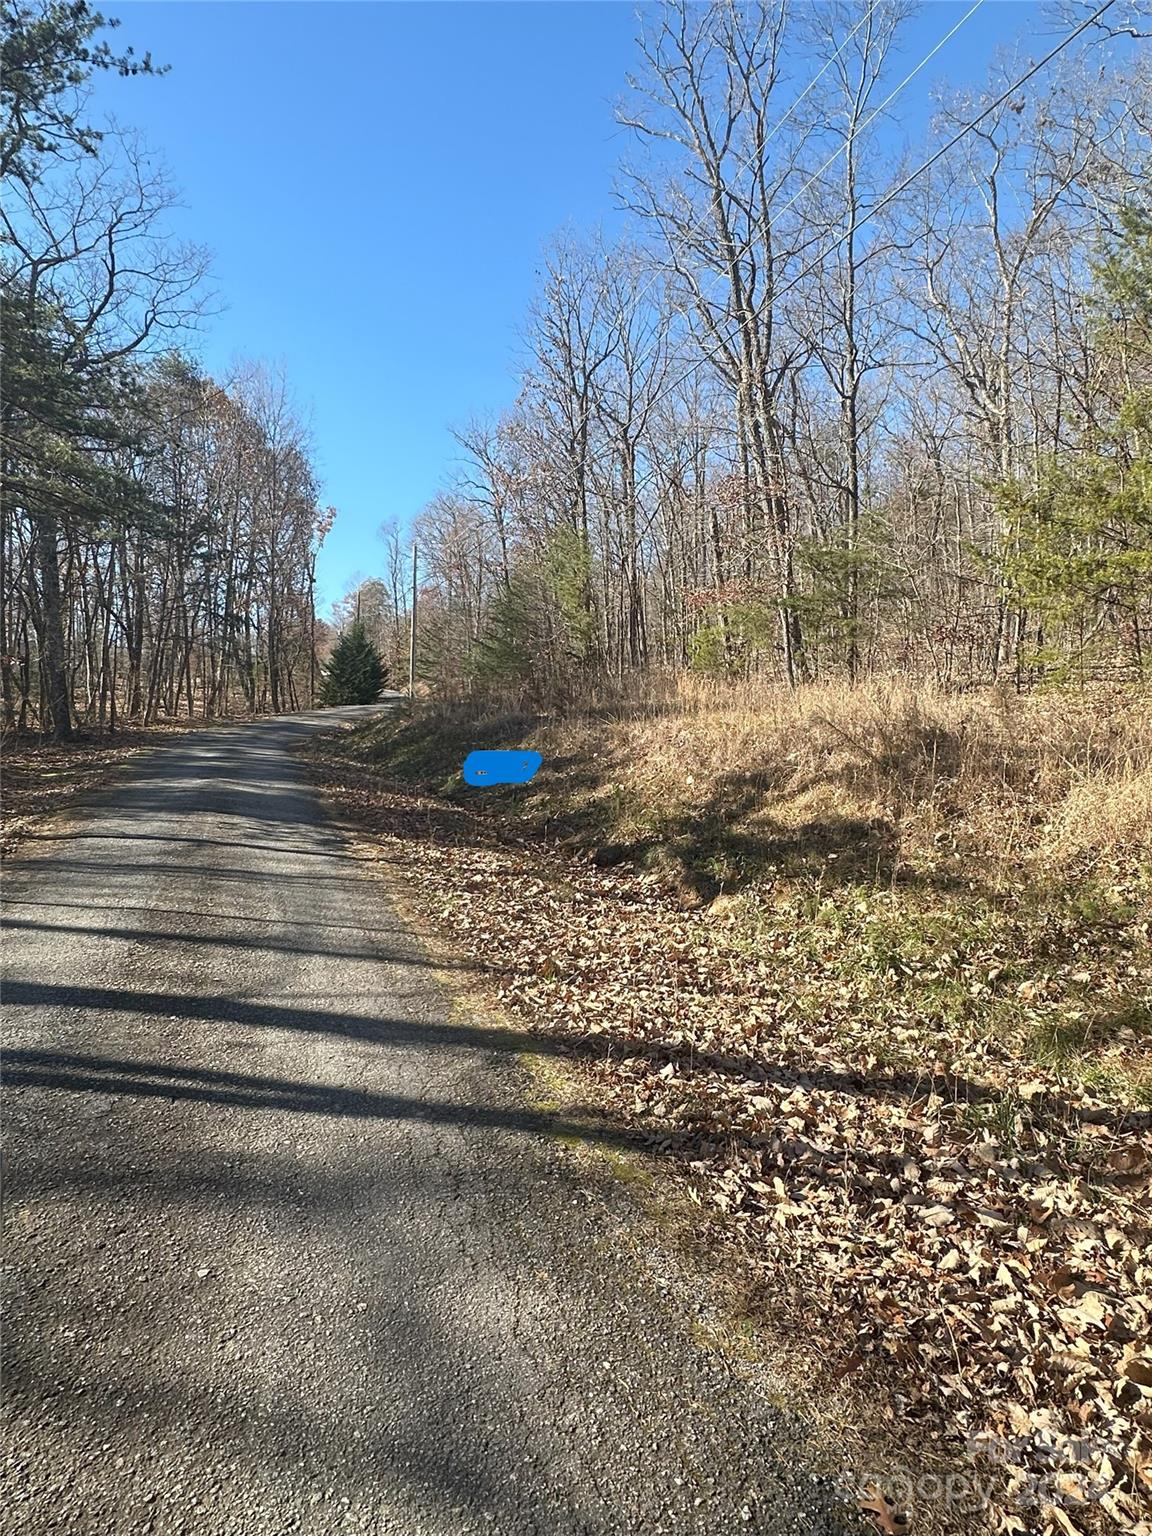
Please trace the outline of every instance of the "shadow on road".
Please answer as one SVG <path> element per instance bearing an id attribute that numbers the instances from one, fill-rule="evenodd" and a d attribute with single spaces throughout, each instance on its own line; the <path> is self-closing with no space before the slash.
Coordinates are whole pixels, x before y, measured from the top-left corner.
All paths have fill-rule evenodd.
<path id="1" fill-rule="evenodd" d="M 865 1075 L 825 1067 L 797 1066 L 740 1053 L 726 1055 L 637 1037 L 566 1035 L 477 1023 L 457 1024 L 406 1018 L 382 1018 L 327 1009 L 308 1009 L 243 999 L 13 981 L 5 989 L 6 1004 L 196 1020 L 262 1029 L 332 1034 L 378 1046 L 478 1049 L 496 1052 L 604 1060 L 608 1058 L 641 1059 L 686 1078 L 714 1072 L 737 1080 L 886 1100 L 922 1098 L 931 1092 L 951 1103 L 977 1104 L 995 1102 L 995 1091 L 959 1074 L 889 1070 Z M 172 1069 L 174 1077 L 189 1077 L 182 1094 L 160 1088 L 149 1076 L 164 1082 L 168 1068 L 142 1063 L 102 1062 L 98 1057 L 6 1051 L 6 1080 L 11 1084 L 31 1081 L 26 1074 L 35 1071 L 39 1085 L 81 1090 L 210 1097 L 211 1074 Z M 235 1078 L 223 1073 L 217 1092 L 251 1093 L 253 1104 L 268 1103 L 269 1093 L 285 1096 L 277 1107 L 365 1116 L 403 1114 L 405 1101 L 260 1079 Z M 513 1128 L 557 1134 L 592 1134 L 594 1139 L 639 1144 L 646 1138 L 599 1125 L 578 1130 L 545 1116 L 529 1116 Z M 1134 1132 L 1152 1128 L 1152 1112 L 1069 1110 L 1076 1118 Z M 656 1137 L 664 1147 L 686 1146 L 698 1140 L 687 1129 L 661 1130 Z M 481 1107 L 440 1105 L 437 1112 L 463 1123 L 484 1113 Z M 94 1063 L 99 1083 L 87 1077 L 85 1063 Z M 733 1130 L 727 1138 L 738 1143 L 748 1138 Z M 107 1072 L 121 1075 L 105 1081 Z"/>
<path id="2" fill-rule="evenodd" d="M 9 1085 L 174 1100 L 187 1099 L 241 1108 L 285 1110 L 313 1114 L 501 1128 L 527 1133 L 583 1139 L 619 1146 L 638 1144 L 638 1138 L 604 1120 L 580 1119 L 530 1109 L 506 1110 L 475 1103 L 453 1103 L 337 1088 L 323 1084 L 278 1079 L 185 1066 L 171 1067 L 153 1062 L 121 1060 L 92 1055 L 18 1049 L 6 1052 L 5 1080 Z"/>

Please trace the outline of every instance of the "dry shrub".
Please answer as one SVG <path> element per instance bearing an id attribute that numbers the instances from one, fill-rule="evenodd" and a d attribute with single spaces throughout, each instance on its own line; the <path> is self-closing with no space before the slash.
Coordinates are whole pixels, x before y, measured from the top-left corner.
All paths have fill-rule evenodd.
<path id="1" fill-rule="evenodd" d="M 848 818 L 883 817 L 902 830 L 908 855 L 953 828 L 971 851 L 998 861 L 1016 861 L 1023 852 L 1064 861 L 1093 850 L 1147 848 L 1152 824 L 1152 701 L 1146 692 L 1117 688 L 1026 696 L 995 689 L 958 695 L 896 681 L 880 681 L 854 689 L 832 683 L 791 690 L 751 683 L 727 684 L 683 678 L 658 678 L 641 694 L 597 702 L 539 724 L 532 737 L 551 762 L 592 764 L 600 781 L 593 795 L 628 789 L 620 814 L 642 819 L 645 806 L 688 813 L 740 802 L 745 820 L 767 815 L 780 824 L 801 824 L 816 812 Z"/>
<path id="2" fill-rule="evenodd" d="M 1085 850 L 1112 848 L 1152 854 L 1152 768 L 1137 768 L 1129 772 L 1102 778 L 1085 777 L 1075 780 L 1068 792 L 1052 825 L 1050 847 L 1056 856 L 1065 858 Z"/>

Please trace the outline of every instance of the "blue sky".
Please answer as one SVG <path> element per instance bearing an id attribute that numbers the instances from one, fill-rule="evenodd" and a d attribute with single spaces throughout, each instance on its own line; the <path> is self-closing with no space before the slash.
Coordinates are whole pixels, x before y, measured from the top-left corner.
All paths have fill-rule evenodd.
<path id="1" fill-rule="evenodd" d="M 318 565 L 320 597 L 330 603 L 354 576 L 371 575 L 382 559 L 375 531 L 386 517 L 408 522 L 450 474 L 458 454 L 449 429 L 472 415 L 502 409 L 514 396 L 520 330 L 546 241 L 563 225 L 614 227 L 614 170 L 630 143 L 612 116 L 635 58 L 636 8 L 625 0 L 423 3 L 138 0 L 104 7 L 123 21 L 118 38 L 173 66 L 162 79 L 100 79 L 94 106 L 139 129 L 162 156 L 184 198 L 174 227 L 212 250 L 214 282 L 225 308 L 207 323 L 196 347 L 212 371 L 240 356 L 284 362 L 301 404 L 310 412 L 325 500 L 340 511 Z M 996 48 L 1023 36 L 1024 47 L 1046 52 L 1046 28 L 1039 5 L 990 0 L 902 94 L 899 134 L 914 143 L 925 126 L 933 82 L 979 83 Z M 925 4 L 905 35 L 902 76 L 953 26 L 969 4 Z"/>

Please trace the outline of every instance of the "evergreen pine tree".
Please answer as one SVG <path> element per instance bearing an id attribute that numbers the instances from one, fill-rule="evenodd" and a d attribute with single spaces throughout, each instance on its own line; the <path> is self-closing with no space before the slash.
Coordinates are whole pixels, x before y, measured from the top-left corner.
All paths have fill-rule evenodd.
<path id="1" fill-rule="evenodd" d="M 148 53 L 138 57 L 131 47 L 116 55 L 106 40 L 94 41 L 95 33 L 120 26 L 119 21 L 93 10 L 86 0 L 2 0 L 0 20 L 0 175 L 32 183 L 46 158 L 65 156 L 72 148 L 95 156 L 104 134 L 80 119 L 87 100 L 85 87 L 92 73 L 101 69 L 125 76 L 166 74 L 168 66 L 156 67 Z"/>
<path id="2" fill-rule="evenodd" d="M 804 538 L 797 541 L 796 565 L 806 578 L 804 593 L 792 599 L 792 605 L 803 617 L 806 644 L 818 673 L 826 659 L 847 667 L 848 676 L 854 681 L 875 640 L 885 614 L 910 595 L 907 581 L 898 568 L 892 531 L 885 519 L 877 514 L 862 514 L 850 541 L 846 528 L 830 539 Z"/>
<path id="3" fill-rule="evenodd" d="M 525 565 L 513 569 L 508 586 L 494 597 L 487 618 L 486 626 L 477 648 L 474 663 L 474 679 L 481 689 L 508 690 L 519 693 L 531 692 L 540 681 L 546 645 L 544 626 L 544 598 L 536 574 Z"/>
<path id="4" fill-rule="evenodd" d="M 545 552 L 544 571 L 554 619 L 555 638 L 560 654 L 557 660 L 561 669 L 583 668 L 593 660 L 596 649 L 596 628 L 592 597 L 592 560 L 587 542 L 575 529 L 562 525 L 551 534 Z"/>
<path id="5" fill-rule="evenodd" d="M 322 696 L 324 704 L 333 706 L 375 703 L 387 682 L 387 670 L 381 654 L 371 642 L 362 624 L 356 621 L 340 636 L 326 668 Z"/>
<path id="6" fill-rule="evenodd" d="M 1095 667 L 1123 659 L 1143 673 L 1149 666 L 1148 635 L 1152 625 L 1152 213 L 1133 209 L 1124 216 L 1122 234 L 1097 271 L 1098 289 L 1090 301 L 1100 316 L 1101 354 L 1112 361 L 1124 388 L 1113 420 L 1085 435 L 1082 444 L 1053 458 L 1029 488 L 1013 483 L 999 489 L 1007 529 L 999 565 L 1005 588 L 1029 624 L 1021 661 L 1054 677 L 1089 674 Z"/>

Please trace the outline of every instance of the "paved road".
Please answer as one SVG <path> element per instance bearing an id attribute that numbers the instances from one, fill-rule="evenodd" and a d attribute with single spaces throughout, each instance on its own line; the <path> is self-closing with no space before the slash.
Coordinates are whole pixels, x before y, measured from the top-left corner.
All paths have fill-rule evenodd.
<path id="1" fill-rule="evenodd" d="M 518 1034 L 456 1017 L 421 954 L 340 832 L 328 824 L 289 752 L 318 716 L 199 733 L 142 758 L 132 782 L 107 793 L 78 825 L 42 836 L 6 877 L 7 1286 L 5 1529 L 31 1534 L 347 1532 L 564 1536 L 838 1530 L 826 1485 L 809 1477 L 788 1422 L 719 1356 L 692 1343 L 690 1310 L 665 1296 L 653 1267 L 638 1259 L 626 1193 L 565 1150 L 556 1125 L 526 1097 Z"/>

